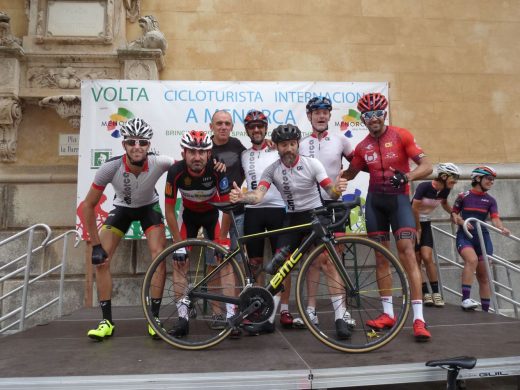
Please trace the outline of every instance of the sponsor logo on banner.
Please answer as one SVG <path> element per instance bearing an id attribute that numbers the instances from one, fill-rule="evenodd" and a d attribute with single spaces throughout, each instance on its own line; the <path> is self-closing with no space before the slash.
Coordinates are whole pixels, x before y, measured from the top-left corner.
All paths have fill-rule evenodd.
<path id="1" fill-rule="evenodd" d="M 97 169 L 104 163 L 112 157 L 112 150 L 110 149 L 92 149 L 91 152 L 91 169 Z"/>
<path id="2" fill-rule="evenodd" d="M 348 139 L 353 137 L 352 131 L 365 130 L 367 129 L 362 122 L 360 118 L 360 114 L 357 110 L 353 109 L 349 109 L 346 115 L 342 116 L 341 121 L 339 124 L 341 130 L 346 132 L 344 134 Z"/>
<path id="3" fill-rule="evenodd" d="M 117 138 L 121 138 L 121 127 L 125 125 L 128 120 L 133 118 L 134 114 L 129 110 L 123 107 L 119 107 L 117 112 L 110 115 L 109 120 L 102 122 L 102 127 L 106 129 L 107 133 L 108 131 L 112 137 Z"/>

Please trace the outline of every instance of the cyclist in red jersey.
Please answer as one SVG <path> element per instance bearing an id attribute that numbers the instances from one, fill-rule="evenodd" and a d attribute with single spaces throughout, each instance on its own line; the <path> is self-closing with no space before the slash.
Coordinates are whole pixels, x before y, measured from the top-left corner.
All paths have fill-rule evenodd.
<path id="1" fill-rule="evenodd" d="M 368 236 L 386 246 L 390 247 L 390 237 L 389 232 L 391 227 L 396 243 L 399 258 L 405 269 L 410 281 L 412 305 L 414 318 L 413 327 L 414 338 L 418 341 L 427 341 L 432 337 L 424 322 L 421 283 L 421 274 L 415 258 L 414 244 L 416 239 L 416 225 L 409 198 L 409 181 L 421 179 L 432 173 L 432 166 L 421 149 L 415 142 L 413 135 L 407 129 L 385 125 L 388 102 L 385 96 L 379 93 L 367 93 L 359 100 L 357 108 L 361 113 L 361 119 L 369 131 L 369 135 L 356 146 L 354 156 L 344 177 L 351 181 L 361 170 L 367 169 L 370 176 L 369 186 L 366 203 L 366 223 Z M 384 291 L 391 291 L 392 281 L 383 275 L 388 275 L 388 263 L 380 258 L 376 258 L 376 263 L 379 289 L 384 312 L 379 317 L 366 321 L 367 325 L 375 329 L 390 327 L 395 324 L 391 294 Z M 409 165 L 410 158 L 418 165 L 412 172 Z"/>

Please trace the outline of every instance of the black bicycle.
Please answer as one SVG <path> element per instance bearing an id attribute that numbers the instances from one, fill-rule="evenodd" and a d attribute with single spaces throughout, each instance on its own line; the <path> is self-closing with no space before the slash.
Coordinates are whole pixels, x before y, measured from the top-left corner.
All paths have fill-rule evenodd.
<path id="1" fill-rule="evenodd" d="M 358 197 L 353 203 L 338 202 L 313 212 L 312 222 L 305 224 L 239 237 L 237 249 L 230 250 L 214 242 L 204 239 L 189 239 L 178 242 L 165 249 L 150 265 L 145 276 L 142 291 L 142 303 L 147 320 L 162 339 L 175 347 L 190 350 L 197 350 L 211 347 L 223 341 L 232 331 L 246 320 L 254 324 L 260 324 L 268 320 L 274 309 L 273 296 L 283 289 L 283 282 L 301 261 L 301 265 L 296 284 L 296 301 L 300 315 L 306 326 L 317 339 L 328 346 L 340 351 L 357 353 L 371 351 L 383 346 L 393 339 L 403 327 L 409 311 L 410 294 L 408 281 L 404 270 L 394 255 L 385 247 L 361 235 L 336 234 L 332 233 L 339 225 L 344 227 L 352 209 L 360 204 Z M 269 266 L 274 270 L 271 278 L 264 287 L 256 285 L 244 245 L 247 240 L 263 238 L 293 231 L 306 231 L 310 232 L 301 245 L 286 260 Z M 381 312 L 380 296 L 391 296 L 396 323 L 391 328 L 377 331 L 367 326 L 366 321 L 377 317 Z M 151 303 L 152 291 L 159 291 L 162 287 L 154 284 L 156 272 L 163 272 L 165 266 L 167 275 L 162 302 L 159 323 L 153 316 Z M 173 335 L 171 331 L 178 321 L 180 311 L 189 318 L 189 331 L 181 337 Z M 339 311 L 350 327 L 350 337 L 337 337 L 335 324 Z M 216 208 L 231 214 L 234 222 L 233 209 L 237 206 L 230 203 L 215 203 Z M 345 209 L 343 218 L 335 223 L 329 223 L 332 210 Z M 388 261 L 389 269 L 384 275 L 377 271 L 376 254 L 380 261 Z M 306 309 L 310 301 L 316 307 L 315 316 L 307 313 Z"/>

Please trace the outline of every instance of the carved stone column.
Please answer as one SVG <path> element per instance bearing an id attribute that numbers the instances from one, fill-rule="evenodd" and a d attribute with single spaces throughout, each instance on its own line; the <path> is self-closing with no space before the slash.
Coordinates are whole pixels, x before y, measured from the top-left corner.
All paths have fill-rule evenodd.
<path id="1" fill-rule="evenodd" d="M 58 96 L 50 96 L 43 99 L 39 103 L 40 106 L 45 107 L 50 107 L 56 110 L 56 111 L 61 118 L 67 119 L 73 128 L 79 129 L 80 125 L 81 109 L 81 100 L 80 96 L 74 95 L 62 95 Z"/>
<path id="2" fill-rule="evenodd" d="M 14 97 L 4 97 L 0 99 L 0 161 L 5 162 L 14 162 L 16 159 L 16 153 L 18 129 L 22 116 L 22 110 L 18 99 Z"/>

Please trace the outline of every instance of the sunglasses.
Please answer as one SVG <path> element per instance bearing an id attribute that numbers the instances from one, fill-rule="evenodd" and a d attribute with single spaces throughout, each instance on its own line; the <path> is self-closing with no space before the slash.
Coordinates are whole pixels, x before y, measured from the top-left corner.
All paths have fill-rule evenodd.
<path id="1" fill-rule="evenodd" d="M 129 139 L 124 141 L 126 145 L 130 146 L 134 146 L 137 144 L 142 147 L 148 146 L 150 143 L 150 141 L 145 139 L 141 139 L 137 140 L 133 139 Z"/>
<path id="2" fill-rule="evenodd" d="M 495 181 L 495 177 L 490 175 L 487 175 L 483 177 L 483 178 L 493 182 Z"/>
<path id="3" fill-rule="evenodd" d="M 251 123 L 253 124 L 248 124 L 246 127 L 247 130 L 254 130 L 256 128 L 260 129 L 264 129 L 266 127 L 265 124 L 261 123 Z"/>
<path id="4" fill-rule="evenodd" d="M 384 116 L 385 112 L 384 110 L 377 110 L 373 111 L 368 111 L 361 114 L 362 117 L 366 120 L 367 120 L 371 119 L 375 117 L 380 118 Z"/>

